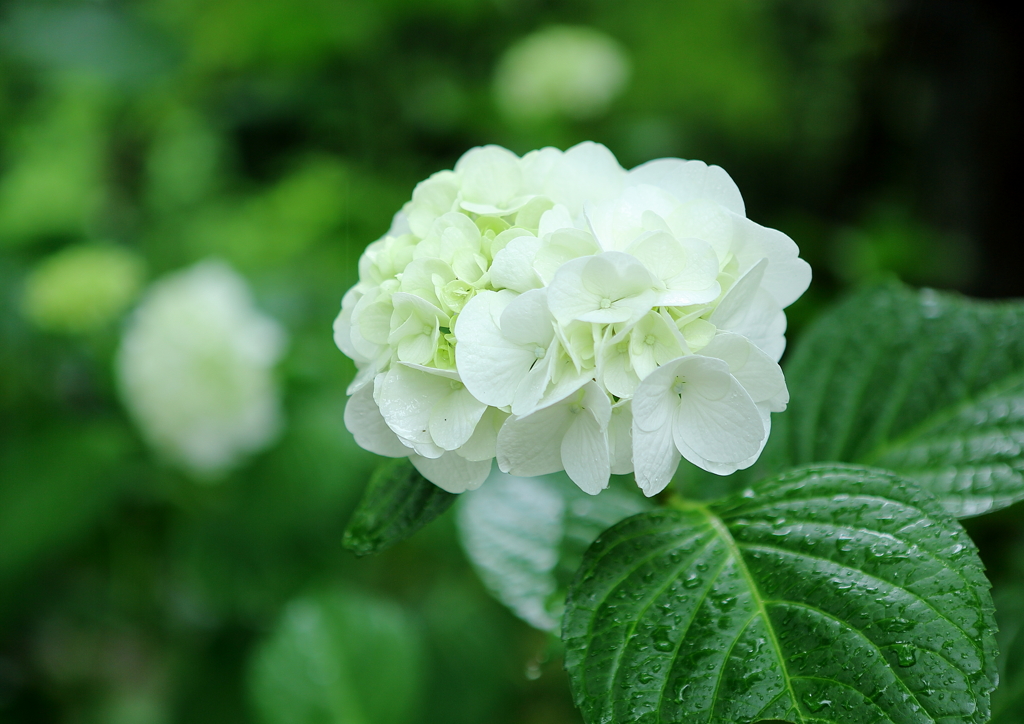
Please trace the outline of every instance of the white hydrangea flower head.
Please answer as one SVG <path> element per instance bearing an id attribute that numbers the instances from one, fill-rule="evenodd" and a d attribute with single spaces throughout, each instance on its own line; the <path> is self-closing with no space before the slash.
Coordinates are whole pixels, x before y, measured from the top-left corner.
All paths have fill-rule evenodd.
<path id="1" fill-rule="evenodd" d="M 279 393 L 272 370 L 285 350 L 286 334 L 280 325 L 257 309 L 244 279 L 223 262 L 206 261 L 155 282 L 130 317 L 116 357 L 116 372 L 123 401 L 146 439 L 161 455 L 200 478 L 215 478 L 274 440 L 282 425 Z"/>
<path id="2" fill-rule="evenodd" d="M 594 494 L 606 487 L 610 474 L 634 473 L 645 494 L 654 495 L 666 487 L 681 459 L 722 475 L 753 465 L 768 439 L 771 413 L 785 409 L 789 396 L 778 361 L 785 349 L 786 308 L 810 285 L 810 268 L 789 236 L 747 220 L 741 194 L 723 169 L 696 161 L 661 158 L 626 172 L 604 146 L 587 142 L 563 152 L 549 147 L 519 157 L 496 145 L 472 149 L 449 171 L 441 171 L 418 185 L 386 236 L 370 245 L 359 262 L 360 281 L 346 293 L 333 329 L 337 346 L 358 364 L 345 419 L 360 445 L 383 456 L 408 456 L 425 477 L 452 493 L 477 488 L 488 475 L 495 457 L 501 470 L 520 476 L 565 471 L 583 490 Z"/>
<path id="3" fill-rule="evenodd" d="M 587 27 L 550 26 L 521 39 L 509 48 L 500 60 L 495 73 L 494 86 L 495 98 L 502 113 L 512 120 L 542 119 L 558 116 L 581 120 L 600 116 L 624 89 L 630 77 L 630 63 L 626 52 L 617 41 L 596 29 Z"/>

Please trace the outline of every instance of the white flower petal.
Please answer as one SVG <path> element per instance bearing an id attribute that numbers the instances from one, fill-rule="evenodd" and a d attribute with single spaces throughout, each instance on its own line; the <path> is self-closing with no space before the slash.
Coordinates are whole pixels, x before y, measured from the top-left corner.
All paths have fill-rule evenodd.
<path id="1" fill-rule="evenodd" d="M 714 357 L 724 360 L 729 366 L 729 371 L 740 383 L 756 404 L 765 403 L 772 412 L 780 412 L 784 410 L 789 398 L 784 376 L 778 364 L 770 357 L 746 338 L 736 334 L 721 331 L 699 352 L 703 356 Z"/>
<path id="2" fill-rule="evenodd" d="M 680 159 L 666 158 L 648 162 L 633 169 L 629 172 L 627 183 L 631 185 L 648 184 L 656 186 L 669 192 L 682 202 L 698 199 L 707 199 L 717 202 L 736 214 L 744 215 L 745 211 L 742 197 L 735 183 L 723 168 L 694 160 L 686 161 Z"/>
<path id="3" fill-rule="evenodd" d="M 582 213 L 584 202 L 599 203 L 614 198 L 622 189 L 626 174 L 610 151 L 603 145 L 587 141 L 579 144 L 567 150 L 551 167 L 543 186 L 542 193 L 564 204 L 573 218 Z"/>
<path id="4" fill-rule="evenodd" d="M 548 304 L 556 320 L 564 325 L 574 320 L 602 323 L 634 322 L 651 309 L 656 299 L 654 278 L 643 264 L 631 255 L 613 251 L 573 260 L 563 265 L 555 275 L 548 289 Z"/>
<path id="5" fill-rule="evenodd" d="M 702 458 L 713 462 L 728 463 L 743 461 L 758 453 L 767 434 L 762 416 L 756 405 L 737 380 L 729 374 L 727 365 L 721 360 L 694 355 L 685 359 L 686 363 L 677 369 L 683 384 L 679 394 L 680 402 L 672 424 L 673 436 L 679 449 L 689 448 Z"/>
<path id="6" fill-rule="evenodd" d="M 500 251 L 496 254 L 490 269 L 491 284 L 497 288 L 506 288 L 518 292 L 524 292 L 542 286 L 542 282 L 534 268 L 533 263 L 541 244 L 540 238 L 525 235 L 514 238 Z"/>
<path id="7" fill-rule="evenodd" d="M 493 407 L 488 407 L 477 424 L 472 436 L 463 446 L 456 451 L 459 455 L 471 461 L 491 460 L 495 457 L 498 432 L 509 415 Z"/>
<path id="8" fill-rule="evenodd" d="M 470 461 L 453 452 L 447 452 L 438 458 L 432 459 L 410 454 L 410 461 L 426 479 L 450 493 L 460 493 L 478 488 L 489 475 L 492 467 L 492 461 Z"/>
<path id="9" fill-rule="evenodd" d="M 561 229 L 546 236 L 543 243 L 537 252 L 533 264 L 536 272 L 545 284 L 549 284 L 561 266 L 571 260 L 600 253 L 601 249 L 590 233 L 586 231 L 575 229 Z"/>
<path id="10" fill-rule="evenodd" d="M 557 204 L 541 215 L 537 236 L 540 238 L 545 238 L 550 234 L 560 230 L 571 230 L 576 228 L 568 209 L 562 204 Z"/>
<path id="11" fill-rule="evenodd" d="M 448 385 L 458 384 L 460 388 L 454 389 L 437 403 L 430 413 L 429 426 L 430 435 L 435 444 L 446 450 L 456 450 L 466 443 L 471 437 L 487 406 L 477 400 L 461 384 L 449 381 Z"/>
<path id="12" fill-rule="evenodd" d="M 770 261 L 764 274 L 762 285 L 782 308 L 787 307 L 805 292 L 811 282 L 811 270 L 807 262 L 799 258 L 799 249 L 792 239 L 780 231 L 764 227 L 749 220 L 743 219 L 736 222 L 736 237 L 733 250 L 740 265 L 741 273 L 764 257 Z"/>
<path id="13" fill-rule="evenodd" d="M 388 457 L 404 457 L 412 452 L 387 425 L 373 397 L 373 385 L 366 385 L 350 397 L 346 405 L 344 416 L 346 427 L 361 447 L 373 453 Z"/>
<path id="14" fill-rule="evenodd" d="M 519 196 L 523 185 L 523 180 L 519 157 L 511 152 L 498 146 L 491 145 L 472 149 L 462 156 L 456 164 L 455 173 L 459 175 L 461 183 L 462 208 L 479 213 L 490 213 L 495 210 L 506 209 L 509 202 Z"/>
<path id="15" fill-rule="evenodd" d="M 561 456 L 564 469 L 571 480 L 585 492 L 591 495 L 595 495 L 608 486 L 610 474 L 610 455 L 606 429 L 602 428 L 598 421 L 587 409 L 574 415 L 574 419 L 564 434 L 561 445 Z"/>
<path id="16" fill-rule="evenodd" d="M 451 171 L 440 171 L 418 184 L 414 190 L 411 203 L 407 208 L 407 216 L 410 230 L 418 237 L 426 237 L 429 233 L 432 225 L 438 217 L 454 209 L 458 192 L 457 176 Z"/>
<path id="17" fill-rule="evenodd" d="M 530 348 L 547 347 L 554 337 L 553 319 L 549 311 L 547 289 L 532 289 L 513 299 L 501 313 L 499 324 L 501 332 L 512 342 Z"/>
<path id="18" fill-rule="evenodd" d="M 537 359 L 535 352 L 511 341 L 503 335 L 499 326 L 500 315 L 516 295 L 509 291 L 494 292 L 482 291 L 468 302 L 456 321 L 456 367 L 463 382 L 474 396 L 483 403 L 497 407 L 506 407 L 512 404 L 517 389 Z"/>
<path id="19" fill-rule="evenodd" d="M 498 433 L 496 461 L 503 472 L 528 477 L 562 471 L 561 443 L 565 433 L 572 421 L 573 416 L 566 405 L 555 405 L 522 417 L 513 416 L 509 418 Z"/>
<path id="20" fill-rule="evenodd" d="M 647 376 L 636 389 L 632 401 L 633 427 L 646 431 L 651 431 L 665 427 L 670 427 L 679 404 L 678 396 L 671 392 L 680 366 L 686 358 L 682 358 L 665 364 Z"/>
<path id="21" fill-rule="evenodd" d="M 632 431 L 634 472 L 637 483 L 648 498 L 661 492 L 670 482 L 678 467 L 680 460 L 680 454 L 673 441 L 671 424 L 649 431 L 638 428 L 635 417 Z"/>
<path id="22" fill-rule="evenodd" d="M 610 420 L 608 426 L 608 436 L 611 461 L 611 473 L 619 475 L 632 473 L 634 469 L 632 458 L 633 449 L 632 440 L 632 413 L 630 400 L 621 400 L 612 407 Z"/>

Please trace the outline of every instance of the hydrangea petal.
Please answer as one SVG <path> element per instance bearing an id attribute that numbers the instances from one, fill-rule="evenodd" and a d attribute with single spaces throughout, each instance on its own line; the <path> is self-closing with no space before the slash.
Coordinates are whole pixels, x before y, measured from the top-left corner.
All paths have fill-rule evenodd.
<path id="1" fill-rule="evenodd" d="M 455 171 L 460 177 L 462 198 L 461 204 L 464 209 L 483 214 L 515 210 L 508 207 L 509 203 L 519 195 L 523 185 L 523 180 L 519 157 L 500 146 L 489 145 L 472 149 L 462 156 L 456 164 Z M 523 205 L 529 199 L 524 199 L 519 205 Z"/>
<path id="2" fill-rule="evenodd" d="M 491 283 L 497 288 L 509 289 L 521 293 L 542 286 L 542 282 L 533 265 L 536 256 L 541 246 L 541 240 L 532 236 L 521 236 L 511 240 L 501 251 L 496 254 L 490 269 Z"/>
<path id="3" fill-rule="evenodd" d="M 608 486 L 610 475 L 610 454 L 606 429 L 602 429 L 597 419 L 584 410 L 575 415 L 561 442 L 561 456 L 564 468 L 570 479 L 585 492 L 591 495 L 595 495 Z"/>
<path id="4" fill-rule="evenodd" d="M 466 443 L 457 450 L 458 454 L 470 461 L 492 460 L 496 454 L 497 435 L 509 414 L 493 407 L 487 407 L 472 435 Z"/>
<path id="5" fill-rule="evenodd" d="M 436 445 L 446 450 L 456 450 L 466 443 L 472 436 L 487 406 L 477 400 L 459 383 L 448 381 L 451 392 L 440 400 L 430 413 L 429 426 L 430 435 Z M 453 388 L 452 384 L 458 384 L 458 388 Z"/>
<path id="6" fill-rule="evenodd" d="M 612 407 L 610 419 L 608 425 L 608 436 L 610 456 L 610 469 L 612 474 L 621 475 L 632 473 L 634 469 L 632 457 L 633 453 L 632 434 L 632 416 L 631 401 L 623 398 Z"/>
<path id="7" fill-rule="evenodd" d="M 548 288 L 548 302 L 552 313 L 558 322 L 564 325 L 574 320 L 606 324 L 635 322 L 653 307 L 656 300 L 655 281 L 644 265 L 634 257 L 620 252 L 604 252 L 599 255 L 572 260 L 561 267 Z"/>
<path id="8" fill-rule="evenodd" d="M 504 472 L 527 477 L 557 472 L 563 469 L 561 454 L 561 442 L 567 429 L 572 421 L 572 414 L 566 405 L 554 405 L 523 417 L 514 416 L 508 419 L 498 434 L 496 458 L 500 469 Z"/>
<path id="9" fill-rule="evenodd" d="M 627 184 L 649 184 L 666 190 L 682 202 L 698 199 L 707 199 L 717 202 L 736 214 L 745 215 L 744 203 L 738 188 L 727 172 L 717 165 L 708 165 L 701 161 L 667 158 L 650 161 L 629 171 Z"/>
<path id="10" fill-rule="evenodd" d="M 517 388 L 524 379 L 537 359 L 535 352 L 509 340 L 502 334 L 499 324 L 500 315 L 516 295 L 509 291 L 494 292 L 482 291 L 468 302 L 456 321 L 456 367 L 463 382 L 474 396 L 483 403 L 497 407 L 511 406 Z"/>
<path id="11" fill-rule="evenodd" d="M 758 453 L 767 434 L 760 411 L 738 381 L 729 374 L 727 365 L 721 360 L 696 355 L 685 360 L 687 364 L 677 370 L 684 379 L 679 397 L 680 401 L 672 425 L 674 441 L 682 453 L 684 447 L 691 449 L 703 459 L 721 463 L 731 463 L 745 460 Z"/>
<path id="12" fill-rule="evenodd" d="M 674 443 L 671 425 L 667 424 L 648 431 L 639 428 L 635 417 L 632 431 L 634 472 L 637 483 L 646 496 L 650 497 L 661 492 L 670 482 L 678 467 L 681 457 Z"/>
<path id="13" fill-rule="evenodd" d="M 721 332 L 714 337 L 710 343 L 701 350 L 700 355 L 722 359 L 728 364 L 730 373 L 738 380 L 755 403 L 766 403 L 771 412 L 780 412 L 785 410 L 789 397 L 783 373 L 777 362 L 770 357 L 746 338 L 733 333 Z"/>
<path id="14" fill-rule="evenodd" d="M 387 425 L 373 397 L 373 385 L 366 385 L 352 395 L 346 404 L 344 418 L 346 427 L 361 447 L 373 453 L 388 457 L 404 457 L 412 452 Z"/>
<path id="15" fill-rule="evenodd" d="M 492 467 L 492 461 L 470 461 L 453 452 L 446 452 L 440 457 L 433 459 L 411 454 L 409 460 L 426 479 L 450 493 L 457 494 L 478 488 L 489 475 Z"/>

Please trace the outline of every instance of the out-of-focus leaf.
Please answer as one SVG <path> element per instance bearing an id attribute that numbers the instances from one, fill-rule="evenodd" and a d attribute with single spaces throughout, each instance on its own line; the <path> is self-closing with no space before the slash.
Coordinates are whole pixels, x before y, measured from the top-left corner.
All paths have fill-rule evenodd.
<path id="1" fill-rule="evenodd" d="M 128 448 L 128 435 L 121 426 L 99 424 L 86 427 L 63 427 L 28 439 L 17 437 L 8 439 L 0 449 L 0 584 L 37 562 L 40 558 L 59 550 L 89 530 L 110 508 L 123 488 L 124 474 L 118 463 Z"/>
<path id="2" fill-rule="evenodd" d="M 563 635 L 574 696 L 587 722 L 756 722 L 777 719 L 805 724 L 926 724 L 953 722 L 981 724 L 989 719 L 989 696 L 997 681 L 993 603 L 977 551 L 967 534 L 929 493 L 888 472 L 850 466 L 830 466 L 793 471 L 714 505 L 686 504 L 630 517 L 599 536 L 586 555 L 568 594 Z"/>
<path id="3" fill-rule="evenodd" d="M 264 724 L 405 724 L 415 714 L 420 693 L 422 672 L 420 636 L 401 608 L 392 602 L 340 590 L 335 590 L 293 600 L 287 607 L 276 629 L 258 648 L 250 665 L 249 693 Z"/>
<path id="4" fill-rule="evenodd" d="M 596 496 L 587 495 L 563 475 L 520 478 L 495 471 L 479 489 L 464 494 L 458 510 L 458 524 L 463 547 L 487 588 L 518 616 L 538 629 L 552 632 L 558 628 L 564 605 L 566 585 L 582 559 L 585 550 L 600 532 L 624 518 L 651 508 L 650 503 L 635 491 L 617 483 Z"/>
<path id="5" fill-rule="evenodd" d="M 859 292 L 824 316 L 805 334 L 785 370 L 792 397 L 787 413 L 780 416 L 764 455 L 764 467 L 773 472 L 809 462 L 845 461 L 890 469 L 915 480 L 936 495 L 950 513 L 962 517 L 981 514 L 1024 499 L 1024 304 L 983 302 L 928 290 L 916 291 L 894 282 Z"/>
<path id="6" fill-rule="evenodd" d="M 64 234 L 77 235 L 86 232 L 102 199 L 104 186 L 102 169 L 104 139 L 102 127 L 108 104 L 107 92 L 96 84 L 81 81 L 66 84 L 42 102 L 35 121 L 19 128 L 5 151 L 7 163 L 0 181 L 0 247 L 25 243 L 43 236 Z"/>
<path id="7" fill-rule="evenodd" d="M 406 457 L 384 462 L 374 473 L 344 535 L 344 546 L 360 556 L 380 552 L 409 537 L 446 510 L 453 504 L 457 496 L 447 492 L 425 479 L 412 465 Z"/>
<path id="8" fill-rule="evenodd" d="M 999 673 L 999 686 L 992 695 L 992 715 L 991 724 L 1018 724 L 1024 720 L 1024 587 L 1018 584 L 1013 584 L 1000 591 L 998 585 L 994 596 L 996 604 L 996 616 L 999 627 L 997 638 L 999 645 L 998 667 Z"/>

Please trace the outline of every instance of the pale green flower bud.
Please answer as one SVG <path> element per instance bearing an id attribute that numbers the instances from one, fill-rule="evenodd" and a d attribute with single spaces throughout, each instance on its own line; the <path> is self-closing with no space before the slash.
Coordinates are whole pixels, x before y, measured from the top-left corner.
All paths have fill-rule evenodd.
<path id="1" fill-rule="evenodd" d="M 494 90 L 499 109 L 511 119 L 539 119 L 560 116 L 576 119 L 587 119 L 602 115 L 627 84 L 631 66 L 624 50 L 615 40 L 592 28 L 554 26 L 539 31 L 519 41 L 506 52 L 499 63 L 494 80 Z"/>
<path id="2" fill-rule="evenodd" d="M 102 245 L 81 245 L 67 248 L 43 260 L 28 276 L 22 300 L 23 312 L 30 321 L 43 330 L 66 333 L 85 333 L 97 330 L 118 318 L 137 296 L 143 277 L 143 263 L 137 255 L 121 247 Z"/>

